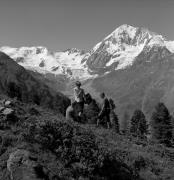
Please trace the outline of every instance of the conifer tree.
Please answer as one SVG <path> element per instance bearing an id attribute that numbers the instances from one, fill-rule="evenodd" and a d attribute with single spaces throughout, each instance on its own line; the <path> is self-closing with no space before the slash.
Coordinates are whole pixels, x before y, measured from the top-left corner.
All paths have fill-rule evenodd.
<path id="1" fill-rule="evenodd" d="M 125 135 L 128 131 L 129 127 L 129 118 L 130 118 L 128 113 L 126 110 L 125 112 L 122 119 L 121 126 L 122 131 Z"/>
<path id="2" fill-rule="evenodd" d="M 116 106 L 113 99 L 110 98 L 109 100 L 110 108 L 110 116 L 111 124 L 112 128 L 117 132 L 115 133 L 119 133 L 120 131 L 119 122 L 118 117 L 115 111 L 116 107 Z"/>
<path id="3" fill-rule="evenodd" d="M 174 144 L 174 116 L 172 114 L 171 119 L 172 132 L 172 141 Z"/>
<path id="4" fill-rule="evenodd" d="M 131 123 L 130 132 L 134 135 L 138 137 L 142 137 L 141 138 L 145 137 L 145 136 L 148 132 L 148 127 L 146 119 L 144 113 L 140 110 L 135 110 L 133 115 L 131 119 Z"/>
<path id="5" fill-rule="evenodd" d="M 111 111 L 110 115 L 111 123 L 111 124 L 113 128 L 116 132 L 117 133 L 119 133 L 120 132 L 119 123 L 118 117 L 114 111 Z"/>
<path id="6" fill-rule="evenodd" d="M 172 130 L 171 117 L 169 112 L 167 108 L 164 104 L 165 103 L 158 103 L 156 107 L 155 108 L 154 112 L 152 114 L 151 121 L 152 137 L 153 139 L 159 141 L 157 142 L 163 143 L 167 145 L 169 145 L 171 141 L 172 137 Z"/>

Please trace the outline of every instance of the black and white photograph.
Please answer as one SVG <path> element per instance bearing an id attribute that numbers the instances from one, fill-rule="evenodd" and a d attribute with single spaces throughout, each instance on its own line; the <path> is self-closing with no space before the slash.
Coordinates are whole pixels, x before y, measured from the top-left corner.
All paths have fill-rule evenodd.
<path id="1" fill-rule="evenodd" d="M 0 180 L 174 180 L 174 0 L 0 0 Z"/>

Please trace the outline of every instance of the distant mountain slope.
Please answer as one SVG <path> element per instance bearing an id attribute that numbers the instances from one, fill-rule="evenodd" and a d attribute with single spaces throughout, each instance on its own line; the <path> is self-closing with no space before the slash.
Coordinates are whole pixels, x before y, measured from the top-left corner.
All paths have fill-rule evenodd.
<path id="1" fill-rule="evenodd" d="M 86 92 L 89 92 L 96 97 L 98 97 L 98 93 L 102 91 L 106 92 L 108 96 L 112 97 L 117 101 L 119 113 L 121 117 L 126 109 L 131 113 L 136 108 L 142 108 L 147 115 L 150 116 L 153 106 L 160 100 L 165 102 L 173 112 L 173 71 L 174 41 L 169 41 L 161 35 L 150 31 L 144 28 L 135 27 L 128 25 L 122 25 L 116 29 L 93 47 L 89 52 L 86 52 L 75 49 L 70 49 L 60 52 L 50 52 L 47 48 L 41 47 L 23 47 L 19 48 L 3 47 L 0 49 L 11 57 L 19 64 L 29 70 L 32 75 L 38 80 L 57 90 L 64 92 L 70 97 L 72 96 L 72 91 L 75 80 L 80 79 L 83 83 Z M 162 81 L 164 81 L 163 85 L 161 85 Z"/>
<path id="2" fill-rule="evenodd" d="M 11 97 L 16 97 L 20 100 L 21 100 L 25 102 L 32 102 L 55 110 L 64 113 L 66 108 L 69 103 L 69 100 L 63 94 L 59 93 L 56 92 L 52 90 L 42 82 L 36 79 L 21 66 L 19 65 L 8 56 L 0 51 L 0 92 L 6 94 Z"/>
<path id="3" fill-rule="evenodd" d="M 123 117 L 124 113 L 127 112 L 131 115 L 135 109 L 140 108 L 145 112 L 149 118 L 154 107 L 157 103 L 161 101 L 165 103 L 172 112 L 174 111 L 174 56 L 168 50 L 162 47 L 158 47 L 158 49 L 154 49 L 145 53 L 141 53 L 137 58 L 135 63 L 131 66 L 129 68 L 117 70 L 110 73 L 104 76 L 98 78 L 93 81 L 92 87 L 99 91 L 104 91 L 116 101 L 117 106 L 117 110 L 120 116 Z M 167 53 L 169 55 L 166 57 Z"/>
<path id="4" fill-rule="evenodd" d="M 35 78 L 41 82 L 42 82 L 52 89 L 54 89 L 54 91 L 59 92 L 63 92 L 63 95 L 67 87 L 68 82 L 71 81 L 70 79 L 65 76 L 67 75 L 61 75 L 63 74 L 57 75 L 55 75 L 51 73 L 47 73 L 43 75 L 42 73 L 38 73 L 37 71 L 33 71 L 28 69 L 27 71 Z"/>

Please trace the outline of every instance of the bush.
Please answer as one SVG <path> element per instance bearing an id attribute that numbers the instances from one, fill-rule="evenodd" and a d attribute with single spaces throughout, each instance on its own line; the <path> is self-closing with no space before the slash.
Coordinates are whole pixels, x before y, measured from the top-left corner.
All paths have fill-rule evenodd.
<path id="1" fill-rule="evenodd" d="M 98 144 L 97 140 L 94 134 L 89 130 L 84 129 L 76 124 L 69 124 L 65 122 L 62 122 L 54 120 L 45 120 L 37 124 L 36 129 L 29 131 L 27 137 L 32 137 L 32 139 L 24 138 L 31 143 L 36 143 L 42 145 L 42 149 L 48 150 L 55 154 L 59 160 L 63 163 L 62 177 L 69 179 L 72 177 L 76 179 L 83 177 L 87 177 L 91 179 L 111 179 L 115 178 L 124 179 L 127 177 L 127 179 L 133 179 L 133 175 L 130 169 L 125 165 L 121 162 L 118 162 L 110 153 L 107 149 L 100 148 Z"/>
<path id="2" fill-rule="evenodd" d="M 88 104 L 85 108 L 84 111 L 87 121 L 87 123 L 92 124 L 96 124 L 97 119 L 99 111 L 99 108 L 97 103 L 94 99 L 90 98 L 92 99 L 89 101 L 88 100 Z"/>

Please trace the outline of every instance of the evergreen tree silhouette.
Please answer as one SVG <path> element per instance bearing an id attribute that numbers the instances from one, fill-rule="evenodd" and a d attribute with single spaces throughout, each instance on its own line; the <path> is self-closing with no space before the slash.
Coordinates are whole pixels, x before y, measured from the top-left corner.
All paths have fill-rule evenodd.
<path id="1" fill-rule="evenodd" d="M 158 141 L 159 143 L 163 143 L 167 145 L 171 145 L 170 144 L 172 137 L 172 130 L 171 117 L 169 112 L 167 108 L 164 104 L 165 103 L 158 103 L 157 106 L 156 106 L 151 118 L 151 122 L 152 136 L 153 139 Z"/>
<path id="2" fill-rule="evenodd" d="M 7 87 L 7 91 L 8 95 L 12 98 L 17 97 L 17 99 L 21 100 L 21 91 L 19 87 L 16 83 L 12 82 L 10 82 Z"/>
<path id="3" fill-rule="evenodd" d="M 135 135 L 137 137 L 144 138 L 145 136 L 148 132 L 148 127 L 146 119 L 144 114 L 141 110 L 137 109 L 139 110 L 135 110 L 133 115 L 131 119 L 131 125 L 130 130 L 131 134 Z"/>
<path id="4" fill-rule="evenodd" d="M 113 128 L 116 132 L 117 133 L 119 133 L 120 132 L 119 121 L 118 117 L 114 110 L 111 110 L 110 114 L 111 124 Z"/>
<path id="5" fill-rule="evenodd" d="M 113 99 L 110 98 L 109 100 L 110 108 L 110 115 L 111 125 L 116 132 L 119 133 L 120 132 L 119 121 L 118 117 L 115 111 L 116 107 L 116 106 Z"/>
<path id="6" fill-rule="evenodd" d="M 121 124 L 122 132 L 125 134 L 127 134 L 129 127 L 129 118 L 130 118 L 128 113 L 126 110 L 123 116 Z"/>

